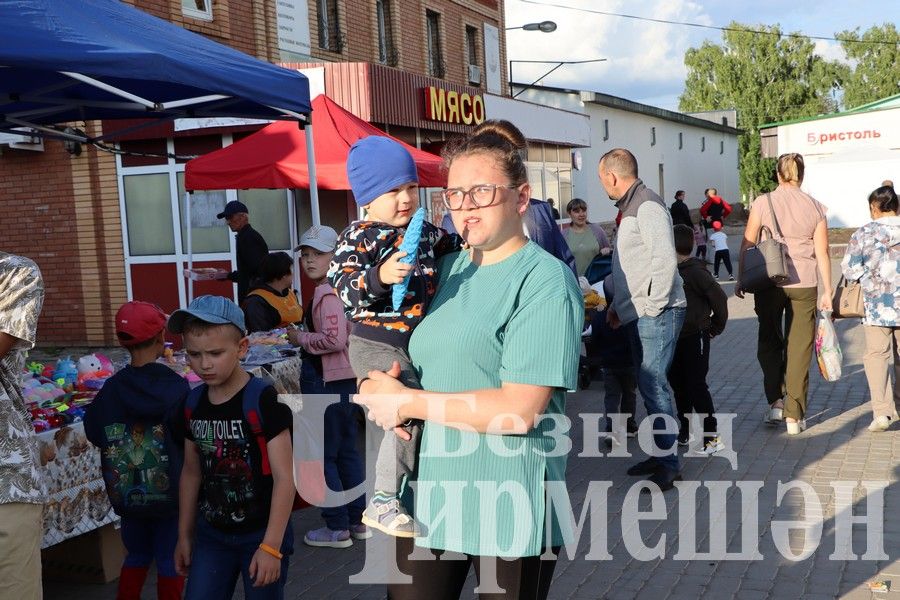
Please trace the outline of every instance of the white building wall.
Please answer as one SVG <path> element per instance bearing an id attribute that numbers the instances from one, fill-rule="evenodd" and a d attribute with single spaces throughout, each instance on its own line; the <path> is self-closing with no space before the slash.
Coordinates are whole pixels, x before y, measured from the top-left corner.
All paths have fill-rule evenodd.
<path id="1" fill-rule="evenodd" d="M 859 227 L 870 220 L 867 197 L 886 178 L 900 184 L 900 107 L 895 107 L 778 126 L 778 153 L 798 152 L 803 155 L 806 169 L 802 189 L 828 207 L 829 227 Z"/>
<path id="2" fill-rule="evenodd" d="M 738 144 L 736 135 L 644 114 L 582 101 L 578 93 L 539 89 L 529 89 L 518 98 L 568 110 L 579 110 L 590 116 L 590 145 L 579 150 L 582 157 L 581 171 L 573 171 L 573 196 L 583 198 L 588 205 L 589 219 L 595 223 L 614 220 L 617 210 L 599 183 L 597 168 L 601 155 L 614 148 L 621 147 L 631 150 L 639 163 L 639 176 L 648 187 L 661 194 L 668 205 L 673 202 L 675 192 L 682 188 L 686 193 L 686 202 L 689 208 L 699 208 L 704 200 L 703 191 L 709 187 L 716 187 L 723 198 L 732 203 L 740 202 L 738 171 Z M 652 127 L 656 130 L 655 144 L 652 143 Z M 682 134 L 682 143 L 679 149 L 679 133 Z M 565 218 L 564 207 L 559 208 Z M 705 137 L 705 149 L 701 146 Z"/>

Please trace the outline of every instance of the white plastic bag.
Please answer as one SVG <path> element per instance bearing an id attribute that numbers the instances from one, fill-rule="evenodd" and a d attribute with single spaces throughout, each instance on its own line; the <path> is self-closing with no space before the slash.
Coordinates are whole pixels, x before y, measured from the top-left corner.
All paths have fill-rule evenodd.
<path id="1" fill-rule="evenodd" d="M 815 346 L 817 360 L 820 372 L 826 381 L 833 382 L 839 380 L 841 376 L 842 353 L 831 318 L 832 311 L 821 311 L 816 327 Z"/>

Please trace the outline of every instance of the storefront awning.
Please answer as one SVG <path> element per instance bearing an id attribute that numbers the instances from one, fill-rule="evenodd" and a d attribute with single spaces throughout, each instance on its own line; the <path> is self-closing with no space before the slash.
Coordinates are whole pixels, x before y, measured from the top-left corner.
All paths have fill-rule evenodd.
<path id="1" fill-rule="evenodd" d="M 274 123 L 236 143 L 188 162 L 185 168 L 185 185 L 188 190 L 266 188 L 293 188 L 310 189 L 306 141 L 297 127 L 286 123 Z M 381 130 L 347 111 L 323 94 L 316 97 L 312 102 L 315 124 L 314 152 L 317 184 L 319 189 L 346 190 L 350 188 L 346 172 L 346 161 L 350 147 L 356 140 L 372 135 L 389 136 Z M 447 178 L 441 168 L 442 160 L 437 156 L 415 148 L 398 140 L 412 155 L 416 163 L 421 187 L 444 187 Z"/>
<path id="2" fill-rule="evenodd" d="M 48 125 L 80 120 L 136 118 L 218 117 L 222 116 L 307 121 L 310 109 L 308 81 L 302 74 L 269 64 L 115 0 L 0 0 L 0 123 L 0 131 L 32 126 L 43 135 L 55 135 Z"/>

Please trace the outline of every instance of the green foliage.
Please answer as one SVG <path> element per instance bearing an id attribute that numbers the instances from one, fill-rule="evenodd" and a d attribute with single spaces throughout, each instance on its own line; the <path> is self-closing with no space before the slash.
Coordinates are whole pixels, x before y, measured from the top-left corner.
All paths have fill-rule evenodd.
<path id="1" fill-rule="evenodd" d="M 759 126 L 770 122 L 815 115 L 835 110 L 838 106 L 832 94 L 847 74 L 840 64 L 827 61 L 814 53 L 814 44 L 806 37 L 784 37 L 779 26 L 748 26 L 733 22 L 729 26 L 732 30 L 724 32 L 722 45 L 705 42 L 698 48 L 689 49 L 684 57 L 688 72 L 684 92 L 680 98 L 680 111 L 691 112 L 731 108 L 737 109 L 737 126 L 745 131 L 739 142 L 740 178 L 741 193 L 751 197 L 773 188 L 774 160 L 761 158 Z M 756 33 L 765 30 L 769 35 Z"/>
<path id="2" fill-rule="evenodd" d="M 900 93 L 900 33 L 892 22 L 880 26 L 873 26 L 860 35 L 858 29 L 837 34 L 847 58 L 855 63 L 855 69 L 847 69 L 848 73 L 843 84 L 843 107 L 852 108 Z M 854 43 L 854 41 L 881 42 L 887 43 Z"/>

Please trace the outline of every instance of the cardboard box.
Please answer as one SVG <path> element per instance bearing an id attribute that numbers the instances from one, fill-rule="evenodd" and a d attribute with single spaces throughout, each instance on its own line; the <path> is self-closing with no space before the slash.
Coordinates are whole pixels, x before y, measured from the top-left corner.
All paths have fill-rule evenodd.
<path id="1" fill-rule="evenodd" d="M 86 583 L 108 583 L 118 578 L 125 553 L 119 530 L 115 524 L 108 524 L 98 529 L 49 547 L 42 550 L 42 563 L 43 579 L 54 581 Z"/>

